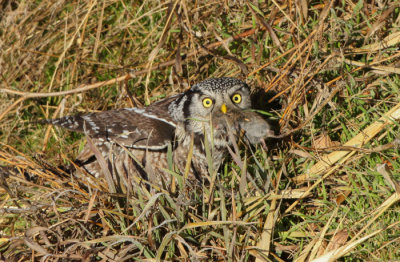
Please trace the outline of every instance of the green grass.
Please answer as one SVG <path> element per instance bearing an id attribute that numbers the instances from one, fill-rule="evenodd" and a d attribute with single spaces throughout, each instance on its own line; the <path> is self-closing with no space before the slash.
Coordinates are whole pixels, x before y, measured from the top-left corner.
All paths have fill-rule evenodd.
<path id="1" fill-rule="evenodd" d="M 154 260 L 254 261 L 261 253 L 254 248 L 262 242 L 267 250 L 265 261 L 307 261 L 366 237 L 347 252 L 339 256 L 339 261 L 395 261 L 399 256 L 399 207 L 395 200 L 386 210 L 382 203 L 396 195 L 389 180 L 400 181 L 399 149 L 395 148 L 377 152 L 357 152 L 345 161 L 331 174 L 318 181 L 327 172 L 299 182 L 295 178 L 305 173 L 327 153 L 316 149 L 345 144 L 399 103 L 398 59 L 400 8 L 394 0 L 382 6 L 377 2 L 338 2 L 326 8 L 323 1 L 305 2 L 282 1 L 278 7 L 274 1 L 243 2 L 202 2 L 180 1 L 173 13 L 169 10 L 175 2 L 146 2 L 113 0 L 98 3 L 91 9 L 91 1 L 71 2 L 42 0 L 31 3 L 20 1 L 4 3 L 0 18 L 0 167 L 0 201 L 0 260 L 40 260 L 46 253 L 80 260 L 89 249 L 92 260 Z M 266 110 L 265 115 L 279 122 L 281 134 L 300 127 L 298 131 L 284 138 L 267 141 L 269 151 L 259 146 L 250 149 L 241 144 L 240 160 L 246 164 L 247 173 L 229 156 L 217 175 L 212 173 L 215 183 L 185 197 L 175 193 L 140 188 L 130 196 L 109 194 L 107 184 L 100 179 L 87 183 L 55 168 L 75 158 L 84 140 L 83 136 L 58 129 L 36 124 L 37 120 L 65 115 L 141 105 L 184 91 L 191 85 L 206 78 L 229 76 L 245 79 L 255 90 L 265 89 L 277 95 L 274 102 L 281 106 L 270 110 L 266 98 L 257 98 L 257 109 Z M 123 76 L 129 73 L 136 74 L 133 78 L 74 94 L 58 96 L 32 97 L 16 102 L 22 96 L 13 94 L 9 90 L 38 93 L 67 91 Z M 381 131 L 362 148 L 373 149 L 391 142 L 398 137 L 399 125 L 396 120 Z M 317 186 L 294 206 L 299 196 L 274 200 L 274 196 L 290 189 L 304 192 L 318 182 Z M 385 178 L 376 168 L 383 163 L 388 164 L 391 178 Z M 178 178 L 177 192 L 184 192 L 183 174 L 174 174 Z M 329 98 L 329 104 L 319 107 L 338 86 L 339 91 Z M 265 226 L 272 234 L 269 238 L 261 235 Z M 150 71 L 150 54 L 155 51 L 151 66 L 161 65 Z M 382 47 L 373 48 L 390 38 L 395 38 Z M 181 63 L 175 62 L 177 52 L 183 57 Z M 330 139 L 331 143 L 321 143 L 320 137 Z M 171 20 L 168 27 L 166 21 L 171 14 Z M 240 35 L 232 40 L 219 42 Z"/>

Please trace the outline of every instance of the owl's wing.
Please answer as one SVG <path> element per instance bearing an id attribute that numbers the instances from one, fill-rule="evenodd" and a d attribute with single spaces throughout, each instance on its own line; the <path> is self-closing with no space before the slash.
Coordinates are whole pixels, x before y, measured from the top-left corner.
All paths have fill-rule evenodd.
<path id="1" fill-rule="evenodd" d="M 146 107 L 146 111 L 150 113 L 150 114 L 157 115 L 157 116 L 170 122 L 175 122 L 169 113 L 169 108 L 168 108 L 170 104 L 181 96 L 182 96 L 182 93 L 181 93 L 158 101 Z"/>
<path id="2" fill-rule="evenodd" d="M 84 115 L 69 116 L 58 119 L 47 120 L 48 123 L 62 127 L 73 131 L 86 133 L 87 135 L 100 141 L 108 141 L 115 142 L 127 147 L 149 149 L 157 150 L 165 148 L 174 139 L 175 133 L 175 128 L 176 124 L 168 114 L 168 104 L 167 103 L 158 105 L 158 107 L 150 106 L 145 109 L 131 108 L 119 109 Z"/>

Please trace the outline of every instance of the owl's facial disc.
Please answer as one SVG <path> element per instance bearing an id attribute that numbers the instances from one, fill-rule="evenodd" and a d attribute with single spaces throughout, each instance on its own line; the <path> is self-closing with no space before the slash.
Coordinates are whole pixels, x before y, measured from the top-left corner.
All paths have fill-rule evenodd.
<path id="1" fill-rule="evenodd" d="M 227 131 L 232 130 L 237 134 L 237 124 L 234 119 L 243 111 L 251 108 L 250 89 L 246 83 L 240 80 L 232 78 L 216 78 L 205 80 L 194 85 L 169 106 L 169 111 L 172 118 L 182 126 L 186 133 L 193 132 L 198 135 L 202 135 L 205 133 L 206 137 L 213 134 L 214 138 L 221 137 L 221 141 L 227 139 Z M 227 125 L 227 120 L 231 123 Z"/>

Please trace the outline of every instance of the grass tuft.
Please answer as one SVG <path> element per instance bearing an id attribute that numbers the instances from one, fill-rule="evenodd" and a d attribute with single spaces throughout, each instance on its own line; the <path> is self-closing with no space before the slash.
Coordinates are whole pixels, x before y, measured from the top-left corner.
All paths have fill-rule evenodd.
<path id="1" fill-rule="evenodd" d="M 323 261 L 393 261 L 400 257 L 398 204 L 400 192 L 398 135 L 399 129 L 399 79 L 400 7 L 396 1 L 296 1 L 211 1 L 74 1 L 16 1 L 0 2 L 0 171 L 0 260 L 11 261 L 35 260 L 174 261 L 310 261 Z M 255 91 L 255 108 L 272 120 L 282 137 L 252 148 L 239 141 L 220 170 L 210 170 L 210 184 L 204 185 L 202 191 L 185 194 L 185 174 L 170 173 L 177 178 L 176 194 L 138 185 L 134 192 L 116 194 L 109 181 L 92 177 L 75 177 L 62 167 L 72 163 L 86 137 L 56 128 L 36 124 L 40 119 L 133 106 L 140 107 L 185 90 L 191 85 L 207 78 L 223 76 L 244 78 Z"/>

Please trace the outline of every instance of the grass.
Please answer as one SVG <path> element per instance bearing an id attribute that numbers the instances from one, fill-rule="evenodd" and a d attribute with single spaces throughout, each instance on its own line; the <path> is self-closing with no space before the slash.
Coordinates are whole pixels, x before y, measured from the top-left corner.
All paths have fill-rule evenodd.
<path id="1" fill-rule="evenodd" d="M 0 12 L 0 144 L 0 259 L 8 261 L 69 259 L 74 260 L 136 261 L 176 260 L 211 261 L 309 261 L 325 255 L 320 261 L 395 261 L 399 256 L 399 151 L 395 143 L 399 129 L 397 117 L 376 129 L 368 129 L 388 119 L 387 113 L 399 103 L 399 80 L 400 7 L 396 1 L 325 2 L 321 1 L 232 1 L 197 2 L 185 1 L 162 2 L 152 1 L 5 1 Z M 212 184 L 187 199 L 168 192 L 140 188 L 128 196 L 108 193 L 108 187 L 104 180 L 94 180 L 89 184 L 56 168 L 72 161 L 82 146 L 84 137 L 60 129 L 36 124 L 37 120 L 79 113 L 146 105 L 159 99 L 185 90 L 192 84 L 207 78 L 229 76 L 245 79 L 255 90 L 269 91 L 272 95 L 256 97 L 255 107 L 277 122 L 283 138 L 268 141 L 269 151 L 261 147 L 247 148 L 241 144 L 240 159 L 244 168 L 231 158 L 227 159 Z M 177 183 L 177 190 L 185 191 L 184 183 Z M 349 143 L 356 136 L 362 137 L 361 142 Z M 333 161 L 344 150 L 350 153 Z M 347 145 L 362 148 L 348 151 Z M 386 173 L 378 168 L 386 163 Z"/>

